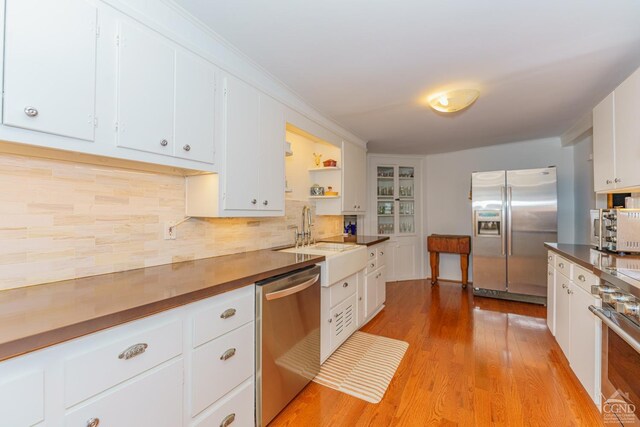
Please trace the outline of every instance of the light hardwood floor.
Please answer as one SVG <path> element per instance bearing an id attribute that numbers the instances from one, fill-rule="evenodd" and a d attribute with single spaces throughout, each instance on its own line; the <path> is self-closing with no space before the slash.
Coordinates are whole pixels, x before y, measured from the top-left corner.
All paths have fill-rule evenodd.
<path id="1" fill-rule="evenodd" d="M 441 282 L 433 288 L 427 280 L 387 283 L 387 307 L 365 327 L 362 331 L 408 341 L 410 346 L 381 403 L 375 405 L 311 382 L 269 426 L 420 426 L 427 425 L 450 426 L 602 426 L 599 414 L 589 397 L 569 368 L 568 363 L 546 326 L 545 307 L 528 304 L 473 297 L 470 289 L 462 290 L 459 284 Z"/>

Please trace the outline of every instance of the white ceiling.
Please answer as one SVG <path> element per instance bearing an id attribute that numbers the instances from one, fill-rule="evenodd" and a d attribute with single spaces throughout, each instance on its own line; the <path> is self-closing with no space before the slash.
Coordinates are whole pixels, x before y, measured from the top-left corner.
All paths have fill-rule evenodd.
<path id="1" fill-rule="evenodd" d="M 174 0 L 179 4 L 326 115 L 369 142 L 370 151 L 392 153 L 436 153 L 494 144 L 560 135 L 585 114 L 640 64 L 640 2 L 635 0 L 437 0 L 331 0 L 311 1 L 289 0 Z M 439 114 L 420 103 L 425 94 L 450 87 L 478 87 L 482 91 L 479 100 L 467 110 L 451 116 Z"/>

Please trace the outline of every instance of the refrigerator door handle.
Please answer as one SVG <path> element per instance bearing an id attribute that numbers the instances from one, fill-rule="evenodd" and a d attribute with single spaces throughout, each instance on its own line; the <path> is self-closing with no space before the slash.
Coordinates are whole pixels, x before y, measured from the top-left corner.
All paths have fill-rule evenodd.
<path id="1" fill-rule="evenodd" d="M 507 255 L 510 256 L 512 255 L 512 187 L 508 185 L 507 190 L 507 204 L 506 202 L 507 216 L 506 220 L 507 230 L 506 234 L 507 244 Z"/>
<path id="2" fill-rule="evenodd" d="M 502 186 L 501 189 L 501 203 L 502 209 L 501 216 L 502 214 L 503 223 L 501 227 L 501 254 L 503 257 L 506 253 L 505 251 L 506 245 L 506 233 L 504 228 L 506 221 L 505 216 L 506 216 L 505 212 L 506 200 L 506 187 Z"/>

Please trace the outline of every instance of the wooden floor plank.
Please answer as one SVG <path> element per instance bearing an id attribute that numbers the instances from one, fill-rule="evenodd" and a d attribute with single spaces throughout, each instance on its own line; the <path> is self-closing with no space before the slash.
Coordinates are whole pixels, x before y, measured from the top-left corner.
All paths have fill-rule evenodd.
<path id="1" fill-rule="evenodd" d="M 425 280 L 388 283 L 386 308 L 364 327 L 362 331 L 407 341 L 409 348 L 381 403 L 376 405 L 311 382 L 279 415 L 270 426 L 382 426 L 568 426 L 603 426 L 598 411 L 574 375 L 557 344 L 546 327 L 546 308 L 535 305 L 483 298 L 474 298 L 470 289 L 464 290 L 457 284 L 443 282 L 433 287 Z"/>

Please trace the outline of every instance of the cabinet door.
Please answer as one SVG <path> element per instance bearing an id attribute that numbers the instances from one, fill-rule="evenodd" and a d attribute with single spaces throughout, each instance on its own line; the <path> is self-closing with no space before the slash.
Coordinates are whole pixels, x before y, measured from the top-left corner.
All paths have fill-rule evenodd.
<path id="1" fill-rule="evenodd" d="M 162 37 L 139 25 L 135 26 L 121 21 L 119 29 L 118 86 L 118 146 L 139 150 L 169 155 L 173 154 L 174 86 L 175 48 Z"/>
<path id="2" fill-rule="evenodd" d="M 555 283 L 555 271 L 552 265 L 548 265 L 547 278 L 547 324 L 551 334 L 555 336 L 555 329 L 556 309 L 555 298 L 556 294 Z"/>
<path id="3" fill-rule="evenodd" d="M 13 126 L 92 141 L 94 137 L 97 10 L 94 5 L 82 0 L 42 1 L 38 0 L 7 0 L 6 13 L 4 72 L 4 123 Z"/>
<path id="4" fill-rule="evenodd" d="M 285 170 L 283 146 L 285 138 L 285 126 L 284 111 L 281 104 L 263 93 L 260 97 L 260 130 L 259 151 L 260 155 L 259 162 L 259 204 L 258 209 L 268 211 L 284 211 L 285 177 Z"/>
<path id="5" fill-rule="evenodd" d="M 556 308 L 556 314 L 555 335 L 556 339 L 567 359 L 571 361 L 570 335 L 571 313 L 570 301 L 568 292 L 570 283 L 569 279 L 556 271 L 556 296 L 555 300 Z"/>
<path id="6" fill-rule="evenodd" d="M 377 306 L 377 294 L 378 290 L 377 283 L 377 278 L 378 272 L 374 270 L 374 272 L 367 274 L 365 280 L 365 305 L 366 309 L 365 314 L 365 318 L 368 318 L 376 310 Z"/>
<path id="7" fill-rule="evenodd" d="M 365 284 L 365 276 L 363 272 L 359 272 L 357 276 L 358 286 L 357 285 L 358 307 L 358 314 L 357 318 L 358 318 L 357 326 L 359 327 L 363 325 L 366 317 L 366 307 L 365 303 L 366 299 Z"/>
<path id="8" fill-rule="evenodd" d="M 174 156 L 186 159 L 209 163 L 214 163 L 214 145 L 216 126 L 216 91 L 217 69 L 210 63 L 189 52 L 178 50 L 176 54 L 175 81 L 175 139 Z"/>
<path id="9" fill-rule="evenodd" d="M 599 398 L 600 393 L 599 386 L 600 379 L 601 345 L 601 321 L 588 310 L 589 305 L 599 306 L 599 298 L 595 297 L 578 286 L 572 283 L 570 284 L 571 316 L 570 336 L 571 342 L 571 356 L 570 361 L 571 367 L 583 386 L 597 405 L 600 403 Z"/>
<path id="10" fill-rule="evenodd" d="M 135 379 L 124 387 L 112 389 L 93 402 L 71 411 L 65 416 L 65 426 L 103 425 L 108 426 L 140 426 L 173 427 L 182 425 L 182 387 L 183 361 L 180 359 L 152 374 L 147 374 Z M 89 424 L 94 418 L 97 424 Z"/>
<path id="11" fill-rule="evenodd" d="M 614 157 L 614 93 L 611 93 L 593 109 L 593 157 L 594 179 L 594 191 L 603 191 L 615 188 L 614 180 L 616 171 Z"/>
<path id="12" fill-rule="evenodd" d="M 621 188 L 640 185 L 640 169 L 637 165 L 640 161 L 640 122 L 637 115 L 640 110 L 640 69 L 638 69 L 614 91 L 615 154 L 616 180 L 616 188 Z"/>
<path id="13" fill-rule="evenodd" d="M 332 352 L 344 342 L 356 329 L 356 294 L 355 293 L 330 311 L 331 325 L 330 329 L 331 333 L 330 338 L 330 347 Z"/>
<path id="14" fill-rule="evenodd" d="M 259 173 L 258 169 L 260 162 L 258 146 L 259 141 L 260 103 L 260 95 L 256 89 L 232 76 L 227 76 L 225 80 L 225 138 L 224 142 L 226 153 L 224 203 L 224 208 L 228 210 L 256 210 L 259 196 Z"/>
<path id="15" fill-rule="evenodd" d="M 343 181 L 342 200 L 342 210 L 346 212 L 361 212 L 366 210 L 365 197 L 364 191 L 366 179 L 366 155 L 364 150 L 360 147 L 343 140 L 342 147 L 342 177 Z"/>
<path id="16" fill-rule="evenodd" d="M 386 267 L 381 267 L 378 271 L 376 278 L 376 285 L 377 289 L 376 296 L 377 303 L 376 306 L 379 307 L 385 303 L 386 299 Z"/>

